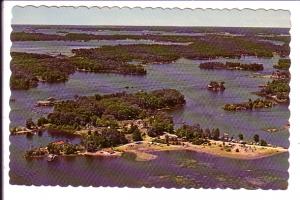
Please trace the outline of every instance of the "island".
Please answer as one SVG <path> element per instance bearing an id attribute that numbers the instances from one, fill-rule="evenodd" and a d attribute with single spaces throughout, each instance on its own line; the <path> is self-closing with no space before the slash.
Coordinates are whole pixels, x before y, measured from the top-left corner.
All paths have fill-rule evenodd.
<path id="1" fill-rule="evenodd" d="M 173 120 L 168 111 L 182 107 L 185 103 L 184 97 L 179 91 L 172 89 L 163 89 L 149 92 L 125 93 L 126 92 L 107 95 L 99 95 L 78 97 L 74 100 L 61 101 L 55 104 L 53 112 L 46 117 L 39 118 L 36 124 L 31 121 L 26 123 L 28 129 L 35 127 L 60 130 L 80 137 L 81 141 L 79 144 L 72 144 L 66 141 L 57 141 L 49 143 L 48 145 L 28 150 L 25 154 L 25 158 L 46 157 L 51 160 L 58 156 L 121 156 L 125 153 L 131 153 L 135 154 L 137 160 L 149 160 L 157 157 L 150 153 L 154 151 L 187 150 L 208 153 L 214 155 L 242 159 L 252 159 L 259 158 L 288 151 L 287 149 L 269 144 L 263 139 L 256 135 L 251 139 L 246 140 L 242 134 L 237 137 L 231 136 L 227 133 L 222 133 L 219 128 L 213 128 L 211 129 L 202 127 L 198 124 L 194 125 L 183 125 L 175 130 Z"/>
<path id="2" fill-rule="evenodd" d="M 204 62 L 206 63 L 201 63 L 199 66 L 200 69 L 218 69 L 233 70 L 237 70 L 254 71 L 260 71 L 264 69 L 262 64 L 253 63 L 249 64 L 244 64 L 232 62 L 226 62 L 225 64 L 221 62 Z"/>
<path id="3" fill-rule="evenodd" d="M 69 75 L 75 72 L 75 68 L 69 61 L 66 57 L 61 56 L 55 57 L 49 55 L 41 54 L 22 53 L 16 52 L 12 52 L 11 55 L 12 59 L 11 64 L 11 69 L 12 73 L 10 81 L 10 88 L 13 90 L 26 90 L 38 86 L 38 82 L 44 82 L 51 83 L 64 82 L 68 80 Z"/>
<path id="4" fill-rule="evenodd" d="M 277 69 L 284 70 L 289 70 L 291 63 L 290 59 L 279 59 L 278 64 L 274 65 L 273 67 Z"/>
<path id="5" fill-rule="evenodd" d="M 289 78 L 287 78 L 282 79 L 276 79 L 271 81 L 273 82 L 268 82 L 264 87 L 263 85 L 260 91 L 255 93 L 256 94 L 263 97 L 273 100 L 278 103 L 289 103 L 289 94 L 290 90 L 289 83 Z"/>
<path id="6" fill-rule="evenodd" d="M 272 57 L 274 53 L 284 57 L 289 54 L 289 48 L 287 44 L 280 46 L 267 42 L 261 41 L 254 37 L 244 36 L 230 37 L 220 34 L 206 34 L 202 36 L 178 35 L 97 35 L 82 33 L 70 33 L 55 35 L 40 33 L 16 32 L 11 32 L 11 40 L 14 42 L 33 41 L 79 41 L 81 42 L 95 40 L 143 40 L 159 42 L 161 44 L 144 44 L 104 46 L 98 48 L 84 49 L 72 49 L 73 55 L 68 57 L 61 55 L 54 56 L 39 54 L 21 53 L 15 52 L 11 53 L 12 58 L 10 88 L 14 90 L 27 90 L 31 88 L 37 87 L 39 82 L 54 83 L 67 81 L 70 74 L 74 73 L 75 71 L 101 73 L 114 73 L 126 75 L 136 75 L 143 76 L 147 74 L 146 65 L 155 64 L 171 63 L 181 58 L 200 60 L 207 60 L 221 57 L 228 58 L 239 58 L 242 56 Z M 230 62 L 223 63 L 215 62 L 200 63 L 200 69 L 217 69 L 236 70 L 259 71 L 263 70 L 263 65 L 255 63 L 245 64 Z M 278 65 L 281 70 L 290 63 L 289 59 L 280 59 Z M 287 42 L 289 38 L 284 37 Z"/>
<path id="7" fill-rule="evenodd" d="M 123 60 L 117 58 L 111 54 L 108 55 L 102 52 L 96 55 L 88 51 L 78 50 L 76 54 L 72 57 L 68 57 L 60 55 L 56 56 L 52 56 L 43 54 L 21 53 L 15 52 L 11 53 L 12 58 L 11 67 L 12 75 L 10 81 L 10 88 L 13 90 L 27 90 L 31 88 L 37 87 L 39 82 L 54 83 L 64 82 L 68 80 L 69 76 L 76 71 L 86 72 L 109 73 L 115 73 L 127 75 L 145 75 L 146 71 L 142 65 L 135 65 L 127 63 L 127 59 Z"/>
<path id="8" fill-rule="evenodd" d="M 207 89 L 215 92 L 222 91 L 226 90 L 225 89 L 225 85 L 224 87 L 225 82 L 221 81 L 221 82 L 212 81 L 207 85 Z"/>
<path id="9" fill-rule="evenodd" d="M 248 102 L 239 103 L 225 104 L 223 108 L 224 110 L 229 111 L 234 111 L 251 110 L 265 108 L 269 108 L 274 107 L 272 106 L 276 104 L 273 101 L 261 99 L 259 98 L 252 101 L 252 99 L 249 99 Z"/>

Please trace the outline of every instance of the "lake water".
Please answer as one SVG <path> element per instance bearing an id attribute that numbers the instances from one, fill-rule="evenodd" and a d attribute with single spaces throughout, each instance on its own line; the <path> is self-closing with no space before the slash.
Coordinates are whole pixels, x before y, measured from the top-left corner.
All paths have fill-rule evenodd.
<path id="1" fill-rule="evenodd" d="M 285 189 L 287 185 L 288 172 L 287 153 L 272 157 L 255 160 L 239 160 L 215 157 L 206 154 L 184 151 L 156 152 L 157 160 L 141 162 L 134 159 L 134 155 L 126 154 L 122 157 L 118 158 L 84 157 L 71 157 L 59 158 L 50 163 L 43 158 L 30 160 L 26 160 L 21 157 L 23 150 L 33 143 L 36 145 L 47 144 L 50 140 L 46 134 L 42 136 L 35 136 L 26 140 L 22 137 L 11 137 L 10 176 L 10 184 L 33 185 L 88 186 L 97 186 L 140 187 L 144 186 L 149 187 L 204 188 L 243 188 L 254 189 L 258 188 L 267 189 Z M 53 134 L 49 137 L 55 137 L 55 139 L 65 139 L 65 137 Z"/>
<path id="2" fill-rule="evenodd" d="M 265 84 L 269 79 L 254 77 L 255 73 L 244 71 L 212 70 L 203 70 L 198 67 L 204 60 L 191 60 L 182 58 L 173 63 L 147 65 L 147 76 L 133 76 L 113 74 L 102 74 L 78 72 L 71 75 L 66 83 L 51 84 L 40 83 L 38 87 L 25 91 L 12 91 L 12 97 L 15 101 L 10 103 L 11 107 L 10 117 L 12 126 L 23 125 L 29 117 L 36 119 L 51 112 L 52 108 L 35 107 L 36 101 L 52 97 L 59 99 L 71 99 L 76 95 L 83 95 L 106 94 L 124 91 L 131 92 L 136 92 L 140 90 L 152 90 L 166 88 L 174 88 L 183 93 L 186 99 L 186 105 L 182 108 L 172 112 L 176 128 L 184 123 L 191 124 L 198 123 L 205 128 L 219 127 L 221 131 L 236 136 L 242 132 L 246 138 L 252 138 L 254 134 L 258 134 L 267 141 L 273 144 L 288 147 L 289 132 L 282 127 L 288 123 L 289 114 L 288 105 L 278 105 L 271 109 L 264 109 L 253 112 L 226 112 L 221 108 L 226 103 L 246 101 L 250 98 L 254 99 L 258 97 L 251 93 L 259 90 L 258 85 Z M 37 147 L 56 140 L 67 139 L 73 142 L 79 142 L 78 138 L 45 131 L 41 137 L 37 135 L 30 138 L 23 136 L 11 136 L 10 176 L 12 184 L 41 185 L 64 185 L 123 186 L 138 187 L 142 186 L 167 187 L 215 187 L 281 189 L 287 188 L 288 171 L 288 153 L 255 160 L 238 160 L 211 156 L 206 154 L 190 152 L 157 152 L 158 158 L 152 161 L 140 162 L 134 160 L 133 156 L 128 154 L 121 158 L 102 158 L 80 157 L 60 158 L 50 163 L 44 159 L 40 159 L 28 161 L 23 158 L 24 151 L 32 147 Z M 14 43 L 12 50 L 21 49 L 26 52 L 46 52 L 51 53 L 49 49 L 61 46 L 56 52 L 69 52 L 73 48 L 87 48 L 104 45 L 116 45 L 119 41 L 101 41 L 91 44 L 78 42 L 64 43 L 43 41 L 45 42 L 32 42 Z M 262 63 L 265 69 L 261 74 L 269 74 L 274 70 L 272 66 L 278 62 L 279 57 L 267 58 L 260 58 L 247 56 L 240 59 L 230 59 L 220 58 L 212 60 L 222 62 L 230 61 L 246 63 Z M 210 81 L 225 81 L 226 90 L 221 93 L 213 93 L 205 88 Z M 271 127 L 279 128 L 278 132 L 272 134 L 262 130 Z"/>

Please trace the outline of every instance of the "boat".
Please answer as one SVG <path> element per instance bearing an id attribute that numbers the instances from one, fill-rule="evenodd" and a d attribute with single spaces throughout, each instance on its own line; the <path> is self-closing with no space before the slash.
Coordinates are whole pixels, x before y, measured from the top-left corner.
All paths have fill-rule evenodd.
<path id="1" fill-rule="evenodd" d="M 54 160 L 57 156 L 58 155 L 50 154 L 49 154 L 47 158 L 48 163 L 49 162 Z"/>

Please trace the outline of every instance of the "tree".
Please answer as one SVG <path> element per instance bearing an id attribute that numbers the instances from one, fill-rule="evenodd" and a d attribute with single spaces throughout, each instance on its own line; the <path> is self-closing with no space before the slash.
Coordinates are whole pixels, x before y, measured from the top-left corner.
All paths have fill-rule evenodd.
<path id="1" fill-rule="evenodd" d="M 211 137 L 211 133 L 209 128 L 206 128 L 205 131 L 205 135 L 208 139 L 209 138 Z"/>
<path id="2" fill-rule="evenodd" d="M 243 140 L 244 139 L 244 135 L 243 134 L 239 134 L 239 136 L 238 134 L 239 140 Z"/>
<path id="3" fill-rule="evenodd" d="M 41 126 L 49 122 L 48 121 L 45 117 L 44 117 L 42 117 L 38 119 L 37 124 L 39 126 Z"/>
<path id="4" fill-rule="evenodd" d="M 95 95 L 95 99 L 98 101 L 100 101 L 102 97 L 100 96 L 102 95 L 96 94 Z"/>
<path id="5" fill-rule="evenodd" d="M 165 140 L 168 147 L 169 145 L 169 135 L 166 134 L 165 136 Z"/>
<path id="6" fill-rule="evenodd" d="M 132 137 L 134 141 L 142 141 L 143 139 L 140 131 L 136 125 L 133 126 L 132 125 L 129 131 L 131 134 L 132 132 Z"/>
<path id="7" fill-rule="evenodd" d="M 164 134 L 164 132 L 174 133 L 174 129 L 172 117 L 165 113 L 159 113 L 151 119 L 150 124 L 151 126 L 149 130 L 148 135 L 151 137 L 156 137 L 156 136 Z"/>
<path id="8" fill-rule="evenodd" d="M 212 133 L 213 135 L 213 139 L 215 140 L 219 140 L 220 135 L 220 131 L 218 127 L 217 129 L 213 129 Z"/>
<path id="9" fill-rule="evenodd" d="M 34 121 L 33 123 L 32 118 L 30 118 L 26 120 L 26 128 L 30 129 L 35 126 Z"/>
<path id="10" fill-rule="evenodd" d="M 267 146 L 268 145 L 266 141 L 262 139 L 260 141 L 260 145 L 263 146 Z"/>
<path id="11" fill-rule="evenodd" d="M 256 142 L 254 143 L 258 143 L 260 140 L 260 136 L 257 134 L 255 134 L 253 138 L 253 140 Z"/>

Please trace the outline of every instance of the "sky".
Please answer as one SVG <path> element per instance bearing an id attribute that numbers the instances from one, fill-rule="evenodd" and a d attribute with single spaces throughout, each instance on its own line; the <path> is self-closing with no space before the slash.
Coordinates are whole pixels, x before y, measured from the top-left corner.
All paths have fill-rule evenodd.
<path id="1" fill-rule="evenodd" d="M 153 9 L 149 8 L 144 9 L 140 8 L 121 8 L 115 7 L 111 8 L 105 7 L 101 8 L 95 7 L 90 8 L 84 7 L 72 8 L 74 7 L 51 7 L 49 8 L 44 6 L 38 7 L 27 6 L 25 7 L 19 7 L 17 6 L 13 8 L 13 15 L 12 24 L 38 24 L 61 25 L 121 25 L 144 26 L 211 26 L 234 27 L 290 27 L 290 12 L 282 10 L 253 10 L 249 9 L 237 10 L 222 10 L 200 9 L 195 10 L 187 9 L 182 10 L 178 9 L 165 9 L 157 8 Z"/>

